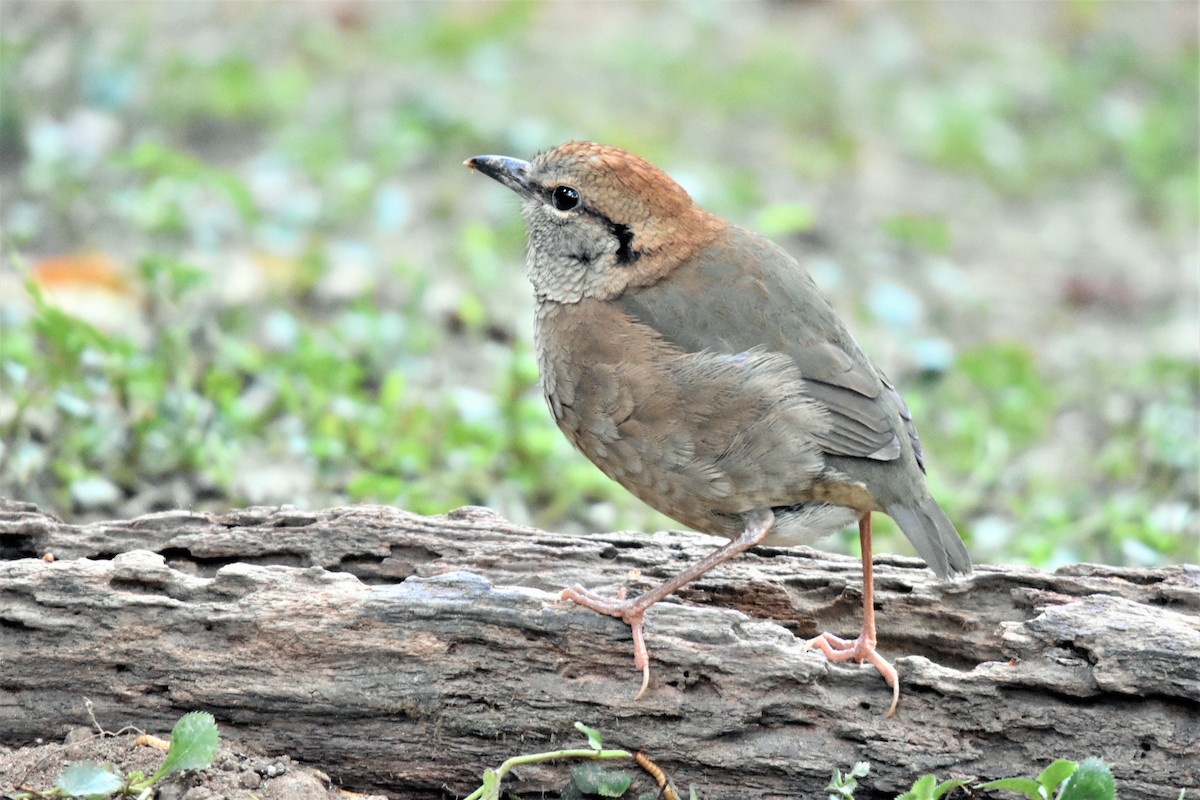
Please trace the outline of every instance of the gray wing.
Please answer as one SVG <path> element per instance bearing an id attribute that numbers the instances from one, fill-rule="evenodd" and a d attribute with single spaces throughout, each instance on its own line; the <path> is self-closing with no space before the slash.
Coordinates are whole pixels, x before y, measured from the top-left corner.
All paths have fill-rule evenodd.
<path id="1" fill-rule="evenodd" d="M 899 458 L 902 451 L 897 428 L 902 425 L 921 459 L 910 414 L 896 392 L 875 369 L 799 264 L 767 239 L 733 227 L 729 233 L 673 272 L 670 280 L 629 292 L 615 301 L 627 314 L 657 330 L 667 341 L 688 352 L 743 353 L 759 347 L 792 357 L 802 375 L 807 395 L 825 407 L 832 424 L 815 438 L 821 450 L 830 455 L 889 461 Z M 753 268 L 730 269 L 733 263 Z"/>

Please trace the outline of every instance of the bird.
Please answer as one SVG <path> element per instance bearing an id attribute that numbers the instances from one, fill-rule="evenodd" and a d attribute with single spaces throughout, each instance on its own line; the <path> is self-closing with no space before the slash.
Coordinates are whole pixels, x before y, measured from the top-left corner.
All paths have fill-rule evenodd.
<path id="1" fill-rule="evenodd" d="M 536 299 L 534 343 L 542 390 L 556 424 L 575 447 L 605 474 L 645 503 L 683 525 L 731 540 L 662 584 L 636 597 L 607 597 L 576 584 L 563 590 L 561 598 L 624 621 L 631 628 L 642 697 L 651 679 L 643 626 L 648 608 L 705 572 L 756 545 L 792 546 L 810 543 L 857 522 L 863 571 L 863 625 L 854 640 L 824 632 L 806 642 L 832 662 L 871 663 L 892 690 L 891 717 L 901 696 L 898 671 L 877 651 L 870 518 L 876 512 L 890 516 L 940 579 L 971 573 L 971 560 L 959 533 L 926 486 L 924 455 L 910 411 L 887 377 L 865 354 L 800 262 L 768 238 L 705 211 L 667 174 L 631 151 L 592 142 L 570 141 L 540 153 L 531 161 L 500 155 L 476 155 L 463 163 L 518 194 L 528 241 L 526 271 Z"/>

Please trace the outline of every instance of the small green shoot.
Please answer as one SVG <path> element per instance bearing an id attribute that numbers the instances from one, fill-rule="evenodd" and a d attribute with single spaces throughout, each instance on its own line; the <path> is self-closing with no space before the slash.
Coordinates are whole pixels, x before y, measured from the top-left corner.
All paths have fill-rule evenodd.
<path id="1" fill-rule="evenodd" d="M 839 769 L 835 769 L 826 788 L 830 792 L 828 800 L 853 800 L 853 796 L 858 784 L 858 779 L 865 777 L 869 773 L 870 767 L 868 762 L 856 762 L 849 772 L 844 775 Z"/>
<path id="2" fill-rule="evenodd" d="M 576 729 L 587 737 L 589 745 L 594 751 L 600 751 L 604 748 L 601 734 L 596 730 L 588 726 L 581 722 L 577 721 L 573 724 Z"/>
<path id="3" fill-rule="evenodd" d="M 148 787 L 171 773 L 192 769 L 201 769 L 207 767 L 215 757 L 219 744 L 217 729 L 213 716 L 206 712 L 192 712 L 185 715 L 177 722 L 172 731 L 169 750 L 162 766 L 147 782 Z"/>
<path id="4" fill-rule="evenodd" d="M 523 755 L 510 758 L 494 769 L 485 770 L 482 777 L 482 785 L 468 796 L 464 800 L 499 800 L 501 783 L 504 777 L 515 768 L 523 765 L 568 759 L 591 759 L 595 760 L 632 759 L 632 754 L 624 750 L 604 750 L 601 735 L 595 730 L 578 722 L 574 726 L 588 739 L 588 747 Z M 617 792 L 616 788 L 621 782 L 620 773 L 609 772 L 600 777 L 598 773 L 582 775 L 573 773 L 573 780 L 578 788 L 585 790 L 580 784 L 581 779 L 586 785 L 594 785 L 588 782 L 595 780 L 594 786 L 603 787 L 603 791 L 591 792 L 606 797 L 619 797 L 627 789 L 631 779 Z M 602 793 L 616 791 L 615 795 Z"/>
<path id="5" fill-rule="evenodd" d="M 123 779 L 112 771 L 111 767 L 93 762 L 74 762 L 67 765 L 57 779 L 52 793 L 41 793 L 40 797 L 72 797 L 105 798 L 115 795 L 126 796 L 144 796 L 152 786 L 170 774 L 191 769 L 202 769 L 210 765 L 217 752 L 219 742 L 216 723 L 212 715 L 205 712 L 192 712 L 183 716 L 173 728 L 168 752 L 160 769 L 147 779 L 140 771 L 131 773 Z"/>
<path id="6" fill-rule="evenodd" d="M 977 785 L 977 789 L 995 789 L 1019 793 L 1032 800 L 1050 800 L 1055 797 L 1059 800 L 1112 800 L 1115 796 L 1115 784 L 1110 768 L 1100 759 L 1092 757 L 1078 763 L 1062 759 L 1055 760 L 1034 779 L 1022 778 L 1006 778 Z"/>
<path id="7" fill-rule="evenodd" d="M 1020 793 L 1033 800 L 1049 800 L 1055 790 L 1076 770 L 1076 763 L 1068 760 L 1058 759 L 1053 762 L 1034 779 L 1015 777 L 997 780 L 982 784 L 977 788 L 986 789 L 996 789 Z"/>
<path id="8" fill-rule="evenodd" d="M 1019 793 L 1032 800 L 1115 800 L 1115 785 L 1111 770 L 1100 758 L 1089 758 L 1079 763 L 1063 759 L 1055 760 L 1035 778 L 1013 777 L 977 784 L 973 788 L 979 790 L 999 790 Z M 952 779 L 938 783 L 934 774 L 926 774 L 917 779 L 908 791 L 898 796 L 895 800 L 940 800 L 955 789 L 969 786 L 968 780 Z M 869 764 L 859 761 L 846 776 L 836 769 L 828 786 L 829 800 L 852 800 L 859 779 L 869 774 Z M 1183 791 L 1177 800 L 1185 800 Z"/>
<path id="9" fill-rule="evenodd" d="M 926 774 L 917 780 L 909 790 L 897 798 L 897 800 L 938 800 L 954 789 L 967 785 L 966 781 L 954 779 L 937 783 L 935 776 L 931 774 Z"/>

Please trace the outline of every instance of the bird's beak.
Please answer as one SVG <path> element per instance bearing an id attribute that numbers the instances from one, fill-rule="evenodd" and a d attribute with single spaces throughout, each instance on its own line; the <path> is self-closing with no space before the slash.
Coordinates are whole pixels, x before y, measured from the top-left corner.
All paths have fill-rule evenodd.
<path id="1" fill-rule="evenodd" d="M 482 155 L 467 159 L 464 163 L 468 168 L 479 172 L 490 177 L 524 197 L 531 197 L 533 193 L 528 180 L 529 162 L 504 156 L 492 155 Z"/>

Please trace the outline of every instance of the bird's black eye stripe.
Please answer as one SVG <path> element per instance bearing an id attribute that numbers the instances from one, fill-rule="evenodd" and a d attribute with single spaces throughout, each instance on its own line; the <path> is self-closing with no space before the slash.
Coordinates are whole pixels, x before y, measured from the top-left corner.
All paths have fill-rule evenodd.
<path id="1" fill-rule="evenodd" d="M 551 200 L 555 208 L 560 211 L 568 211 L 577 207 L 581 203 L 581 198 L 578 190 L 570 186 L 564 185 L 558 185 L 551 191 Z"/>
<path id="2" fill-rule="evenodd" d="M 638 258 L 639 254 L 632 250 L 633 234 L 627 225 L 615 223 L 610 223 L 611 229 L 618 239 L 619 243 L 619 247 L 616 254 L 618 264 L 625 265 L 631 264 Z"/>

